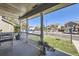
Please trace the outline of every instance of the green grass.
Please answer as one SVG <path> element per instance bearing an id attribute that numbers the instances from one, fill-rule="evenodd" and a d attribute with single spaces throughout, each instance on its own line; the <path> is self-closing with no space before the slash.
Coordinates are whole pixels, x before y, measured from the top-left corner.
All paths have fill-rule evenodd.
<path id="1" fill-rule="evenodd" d="M 73 42 L 71 45 L 71 42 L 66 39 L 63 38 L 59 39 L 55 38 L 57 37 L 53 37 L 51 36 L 48 35 L 44 36 L 44 41 L 46 42 L 51 46 L 61 50 L 71 54 L 77 56 L 79 56 L 79 55 L 74 45 L 73 46 Z M 34 42 L 38 42 L 40 38 L 39 36 L 30 36 L 30 37 Z"/>
<path id="2" fill-rule="evenodd" d="M 64 51 L 73 55 L 78 56 L 79 56 L 79 55 L 74 45 L 73 46 L 73 42 L 71 45 L 71 42 L 67 40 L 63 40 L 54 38 L 50 36 L 44 36 L 44 41 L 46 42 L 51 46 Z"/>

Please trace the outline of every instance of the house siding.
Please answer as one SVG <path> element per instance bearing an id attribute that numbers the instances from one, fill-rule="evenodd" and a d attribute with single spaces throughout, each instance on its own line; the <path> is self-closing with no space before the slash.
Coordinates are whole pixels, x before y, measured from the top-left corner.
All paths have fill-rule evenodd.
<path id="1" fill-rule="evenodd" d="M 0 30 L 2 30 L 2 32 L 14 32 L 14 27 L 12 25 L 5 22 L 1 20 L 2 18 L 2 16 L 0 16 Z"/>

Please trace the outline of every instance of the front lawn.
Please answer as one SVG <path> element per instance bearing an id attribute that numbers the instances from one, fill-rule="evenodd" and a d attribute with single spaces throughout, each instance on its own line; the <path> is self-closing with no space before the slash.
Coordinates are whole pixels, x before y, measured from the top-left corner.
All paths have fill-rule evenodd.
<path id="1" fill-rule="evenodd" d="M 64 51 L 73 55 L 78 56 L 79 55 L 74 45 L 73 44 L 72 45 L 70 41 L 66 40 L 65 40 L 54 38 L 50 36 L 46 36 L 48 35 L 44 36 L 44 41 L 46 42 L 51 46 Z"/>

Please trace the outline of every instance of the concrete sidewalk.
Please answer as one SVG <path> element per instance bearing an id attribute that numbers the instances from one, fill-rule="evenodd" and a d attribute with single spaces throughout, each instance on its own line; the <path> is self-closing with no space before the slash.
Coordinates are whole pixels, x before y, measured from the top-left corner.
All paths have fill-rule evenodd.
<path id="1" fill-rule="evenodd" d="M 79 40 L 72 40 L 74 45 L 76 48 L 79 54 Z"/>

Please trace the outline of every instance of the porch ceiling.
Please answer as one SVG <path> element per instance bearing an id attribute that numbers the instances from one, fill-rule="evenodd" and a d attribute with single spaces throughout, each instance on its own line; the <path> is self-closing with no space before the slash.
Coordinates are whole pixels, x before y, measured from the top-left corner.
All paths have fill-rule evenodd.
<path id="1" fill-rule="evenodd" d="M 43 4 L 37 3 L 0 3 L 0 15 L 3 16 L 11 16 L 15 18 L 18 18 L 20 15 L 20 19 L 29 18 L 29 19 L 40 15 L 39 13 L 41 12 L 45 12 L 43 13 L 46 14 L 52 11 L 54 11 L 62 8 L 68 6 L 72 4 L 70 3 L 44 3 L 46 4 L 42 3 Z"/>
<path id="2" fill-rule="evenodd" d="M 19 18 L 20 19 L 28 18 L 29 19 L 39 16 L 42 11 L 44 14 L 49 14 L 47 13 L 53 12 L 58 10 L 69 6 L 74 4 L 76 3 L 44 3 L 42 4 L 41 4 L 35 8 L 31 10 Z"/>
<path id="3" fill-rule="evenodd" d="M 32 9 L 34 5 L 35 7 L 36 3 L 0 3 L 0 15 L 3 16 L 9 16 L 18 17 L 23 15 Z"/>

